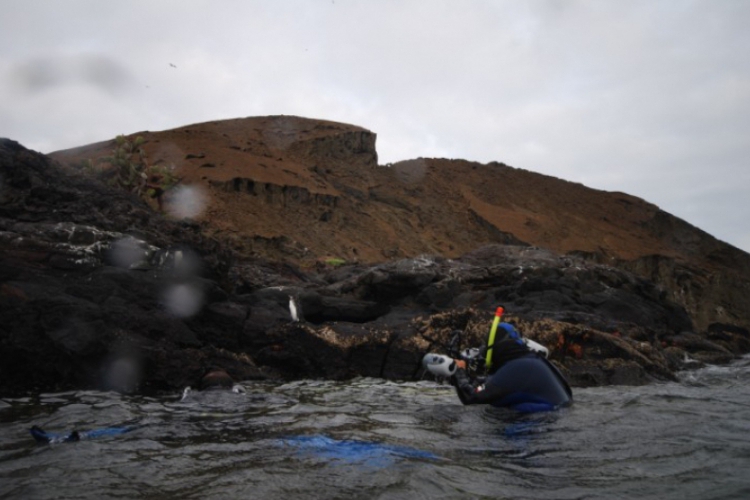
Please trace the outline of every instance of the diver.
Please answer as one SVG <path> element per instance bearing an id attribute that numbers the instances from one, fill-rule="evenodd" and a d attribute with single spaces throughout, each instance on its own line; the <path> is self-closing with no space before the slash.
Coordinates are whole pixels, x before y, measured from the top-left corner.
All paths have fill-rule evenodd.
<path id="1" fill-rule="evenodd" d="M 124 434 L 142 427 L 146 424 L 131 423 L 119 426 L 100 428 L 84 431 L 74 431 L 67 433 L 58 433 L 48 432 L 36 425 L 28 430 L 36 442 L 50 444 L 76 442 L 87 439 Z M 242 385 L 237 383 L 226 370 L 211 364 L 203 373 L 198 382 L 198 386 L 201 392 L 228 391 L 237 394 L 243 394 L 247 391 Z M 192 392 L 191 386 L 187 386 L 183 390 L 180 401 L 185 401 Z"/>
<path id="2" fill-rule="evenodd" d="M 546 359 L 546 348 L 530 340 L 523 338 L 510 323 L 499 323 L 503 308 L 499 308 L 489 336 L 487 346 L 483 349 L 465 349 L 457 359 L 441 355 L 429 354 L 424 357 L 423 363 L 432 373 L 447 376 L 454 387 L 460 400 L 464 405 L 479 404 L 489 404 L 500 407 L 509 407 L 522 412 L 550 411 L 572 403 L 572 392 L 569 385 L 558 369 Z M 483 371 L 487 376 L 478 376 Z"/>
<path id="3" fill-rule="evenodd" d="M 221 390 L 227 390 L 237 394 L 242 394 L 246 393 L 246 389 L 240 384 L 235 381 L 227 371 L 220 367 L 212 365 L 205 370 L 198 383 L 198 389 L 202 392 Z M 180 401 L 186 400 L 193 392 L 192 386 L 186 386 L 183 390 Z"/>
<path id="4" fill-rule="evenodd" d="M 234 379 L 222 368 L 216 366 L 212 366 L 205 370 L 203 375 L 200 380 L 199 386 L 201 390 L 224 389 L 232 389 L 235 385 Z"/>

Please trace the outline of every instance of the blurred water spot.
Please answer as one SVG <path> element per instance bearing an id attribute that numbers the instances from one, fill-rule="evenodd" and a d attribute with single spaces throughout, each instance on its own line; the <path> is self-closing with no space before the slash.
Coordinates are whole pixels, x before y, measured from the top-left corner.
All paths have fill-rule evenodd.
<path id="1" fill-rule="evenodd" d="M 188 284 L 178 284 L 168 287 L 165 291 L 163 297 L 163 302 L 168 311 L 178 317 L 185 318 L 192 316 L 200 310 L 204 301 L 203 292 L 199 289 Z"/>
<path id="2" fill-rule="evenodd" d="M 413 160 L 410 160 L 393 163 L 392 168 L 399 181 L 406 184 L 414 184 L 422 181 L 425 175 L 427 168 L 426 162 L 422 159 L 417 159 Z"/>
<path id="3" fill-rule="evenodd" d="M 286 150 L 294 143 L 298 140 L 300 131 L 304 130 L 304 125 L 294 118 L 285 116 L 273 117 L 269 126 L 263 130 L 262 134 L 265 142 L 272 148 L 280 150 Z"/>
<path id="4" fill-rule="evenodd" d="M 130 236 L 128 236 L 114 242 L 111 246 L 109 254 L 113 264 L 118 267 L 129 269 L 136 267 L 140 263 L 146 261 L 148 256 L 148 249 L 144 247 L 145 243 Z"/>
<path id="5" fill-rule="evenodd" d="M 173 217 L 179 219 L 198 217 L 204 210 L 207 203 L 207 197 L 200 188 L 193 186 L 178 186 L 170 195 L 166 203 L 166 211 Z"/>
<path id="6" fill-rule="evenodd" d="M 171 267 L 175 275 L 183 277 L 195 276 L 201 273 L 202 262 L 199 256 L 192 249 L 185 247 L 177 247 L 164 251 L 157 252 L 157 258 L 154 260 L 156 265 L 160 266 Z"/>
<path id="7" fill-rule="evenodd" d="M 180 164 L 185 159 L 186 153 L 185 151 L 172 141 L 168 141 L 150 145 L 152 149 L 148 156 L 154 160 L 154 164 L 162 163 L 165 165 L 169 165 Z"/>
<path id="8" fill-rule="evenodd" d="M 36 58 L 21 62 L 12 69 L 11 78 L 17 88 L 24 92 L 31 93 L 38 93 L 64 85 L 84 83 L 109 92 L 117 91 L 133 83 L 133 79 L 125 68 L 116 61 L 106 56 L 98 54 L 84 54 L 72 56 L 63 56 L 59 55 Z"/>
<path id="9" fill-rule="evenodd" d="M 140 383 L 142 376 L 142 369 L 140 361 L 137 357 L 130 355 L 124 355 L 113 358 L 105 367 L 103 381 L 104 387 L 108 389 L 126 393 L 131 392 L 137 389 Z"/>

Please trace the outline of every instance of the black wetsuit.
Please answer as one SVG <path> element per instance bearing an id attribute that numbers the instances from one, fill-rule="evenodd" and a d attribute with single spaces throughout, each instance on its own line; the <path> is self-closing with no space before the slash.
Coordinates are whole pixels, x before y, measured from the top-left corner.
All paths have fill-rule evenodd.
<path id="1" fill-rule="evenodd" d="M 553 410 L 572 402 L 572 392 L 568 384 L 558 370 L 543 357 L 529 350 L 525 345 L 521 347 L 513 341 L 503 346 L 507 341 L 502 341 L 495 347 L 498 351 L 498 368 L 484 380 L 478 379 L 472 380 L 464 369 L 457 369 L 452 379 L 459 397 L 463 404 L 491 404 L 495 406 L 508 407 L 527 412 Z"/>

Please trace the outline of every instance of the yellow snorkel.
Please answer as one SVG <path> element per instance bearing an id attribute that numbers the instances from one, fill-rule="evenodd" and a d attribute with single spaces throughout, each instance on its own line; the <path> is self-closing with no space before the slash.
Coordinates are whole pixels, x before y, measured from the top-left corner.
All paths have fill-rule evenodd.
<path id="1" fill-rule="evenodd" d="M 489 369 L 491 365 L 494 342 L 497 329 L 504 311 L 504 307 L 498 307 L 496 310 L 494 319 L 491 328 L 488 341 L 487 347 L 488 347 L 486 355 L 485 364 L 486 368 Z"/>

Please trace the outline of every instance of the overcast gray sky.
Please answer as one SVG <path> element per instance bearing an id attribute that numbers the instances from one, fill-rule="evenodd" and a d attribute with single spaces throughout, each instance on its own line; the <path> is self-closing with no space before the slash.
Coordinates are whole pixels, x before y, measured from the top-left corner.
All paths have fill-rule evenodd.
<path id="1" fill-rule="evenodd" d="M 287 0 L 155 0 L 139 1 L 65 0 L 2 0 L 0 20 L 0 134 L 44 153 L 144 130 L 162 130 L 199 122 L 239 117 L 284 114 L 352 123 L 376 132 L 380 163 L 423 157 L 459 158 L 482 162 L 497 161 L 597 188 L 633 194 L 746 251 L 750 251 L 750 62 L 750 1 L 742 0 L 537 0 Z"/>

